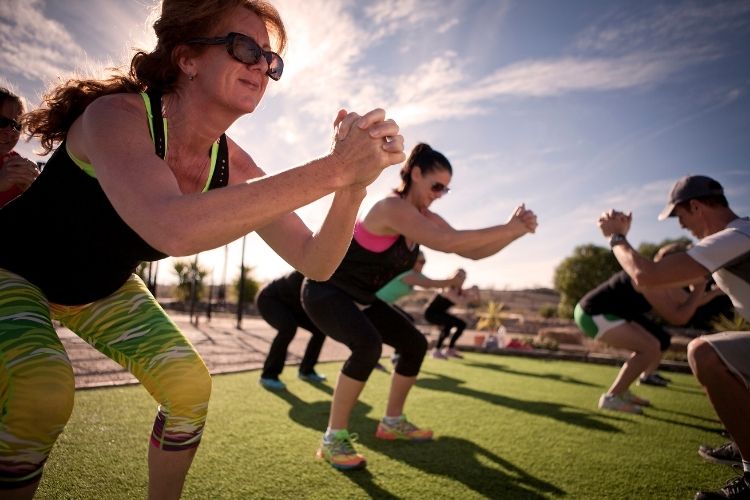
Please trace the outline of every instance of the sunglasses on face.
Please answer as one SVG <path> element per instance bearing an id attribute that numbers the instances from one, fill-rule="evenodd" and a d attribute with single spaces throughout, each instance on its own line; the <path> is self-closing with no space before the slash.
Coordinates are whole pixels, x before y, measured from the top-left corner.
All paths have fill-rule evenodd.
<path id="1" fill-rule="evenodd" d="M 436 193 L 447 194 L 450 190 L 450 188 L 444 184 L 439 182 L 433 182 L 430 187 L 431 191 Z"/>
<path id="2" fill-rule="evenodd" d="M 268 67 L 266 74 L 273 80 L 278 81 L 282 76 L 284 65 L 283 60 L 277 53 L 265 50 L 254 40 L 248 36 L 236 32 L 232 32 L 224 37 L 210 38 L 197 38 L 186 41 L 187 44 L 220 45 L 225 45 L 228 53 L 236 60 L 245 64 L 254 65 L 258 63 L 262 57 L 266 60 Z"/>
<path id="3" fill-rule="evenodd" d="M 18 122 L 12 119 L 4 117 L 0 117 L 0 128 L 4 129 L 10 127 L 8 126 L 12 127 L 15 132 L 20 132 L 21 130 L 21 124 Z"/>

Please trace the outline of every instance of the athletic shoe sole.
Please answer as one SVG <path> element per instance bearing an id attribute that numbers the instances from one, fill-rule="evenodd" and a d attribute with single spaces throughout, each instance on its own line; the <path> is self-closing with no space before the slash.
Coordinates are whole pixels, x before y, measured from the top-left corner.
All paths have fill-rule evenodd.
<path id="1" fill-rule="evenodd" d="M 360 470 L 366 468 L 367 463 L 365 459 L 358 463 L 350 465 L 344 464 L 339 464 L 329 461 L 324 455 L 320 449 L 316 453 L 316 459 L 326 462 L 334 468 L 338 470 L 347 471 L 356 470 Z"/>

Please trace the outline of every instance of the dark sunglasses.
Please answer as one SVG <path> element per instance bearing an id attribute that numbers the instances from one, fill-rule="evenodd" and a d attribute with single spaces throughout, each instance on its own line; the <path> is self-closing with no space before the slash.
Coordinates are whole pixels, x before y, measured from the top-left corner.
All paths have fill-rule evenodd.
<path id="1" fill-rule="evenodd" d="M 432 192 L 438 193 L 447 194 L 450 190 L 451 189 L 444 184 L 439 182 L 433 182 L 430 188 Z"/>
<path id="2" fill-rule="evenodd" d="M 254 65 L 258 63 L 262 57 L 266 60 L 268 67 L 266 74 L 273 80 L 278 81 L 282 76 L 284 65 L 283 60 L 277 53 L 265 50 L 254 40 L 248 36 L 236 32 L 232 32 L 224 37 L 210 38 L 197 38 L 189 40 L 184 43 L 191 44 L 218 45 L 225 45 L 228 53 L 238 61 L 245 64 Z"/>
<path id="3" fill-rule="evenodd" d="M 12 119 L 4 117 L 0 117 L 0 128 L 4 129 L 10 126 L 12 127 L 14 131 L 19 132 L 20 132 L 22 127 L 20 123 Z"/>

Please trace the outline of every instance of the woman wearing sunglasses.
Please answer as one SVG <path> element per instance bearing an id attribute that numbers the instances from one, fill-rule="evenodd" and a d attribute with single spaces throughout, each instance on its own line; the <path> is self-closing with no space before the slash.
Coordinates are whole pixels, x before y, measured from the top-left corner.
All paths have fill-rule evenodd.
<path id="1" fill-rule="evenodd" d="M 366 459 L 354 449 L 352 436 L 348 431 L 350 414 L 370 374 L 380 358 L 383 343 L 390 345 L 400 354 L 393 374 L 385 415 L 376 430 L 376 438 L 388 440 L 424 441 L 432 439 L 432 430 L 417 427 L 406 419 L 403 411 L 407 396 L 417 377 L 427 349 L 427 341 L 407 318 L 376 297 L 376 292 L 392 279 L 413 267 L 421 245 L 440 251 L 475 259 L 491 256 L 518 238 L 535 230 L 537 225 L 535 214 L 522 205 L 517 208 L 506 223 L 477 230 L 456 230 L 430 209 L 431 204 L 448 192 L 453 169 L 446 157 L 425 144 L 417 144 L 401 170 L 401 186 L 390 196 L 376 203 L 363 219 L 356 224 L 354 236 L 344 259 L 331 278 L 324 282 L 307 279 L 303 284 L 302 301 L 309 316 L 325 334 L 350 347 L 351 355 L 344 365 L 336 384 L 327 428 L 316 456 L 340 470 L 359 469 L 366 465 Z"/>
<path id="2" fill-rule="evenodd" d="M 365 188 L 385 167 L 404 161 L 403 140 L 394 121 L 385 120 L 383 110 L 374 110 L 362 116 L 340 110 L 333 124 L 348 131 L 334 140 L 329 155 L 276 175 L 266 176 L 249 155 L 223 133 L 239 118 L 256 110 L 269 82 L 281 78 L 284 64 L 277 52 L 285 48 L 286 34 L 276 9 L 262 0 L 162 0 L 160 17 L 154 25 L 158 44 L 152 52 L 136 52 L 127 75 L 117 74 L 103 80 L 71 80 L 47 93 L 44 106 L 23 119 L 48 152 L 60 143 L 40 176 L 24 195 L 0 211 L 0 233 L 14 236 L 4 240 L 0 258 L 0 426 L 4 436 L 0 452 L 0 486 L 3 498 L 29 498 L 37 487 L 45 461 L 71 413 L 75 382 L 69 361 L 50 321 L 53 317 L 134 374 L 159 403 L 149 447 L 149 498 L 178 498 L 203 431 L 211 387 L 210 375 L 196 351 L 156 302 L 133 271 L 140 261 L 192 254 L 224 245 L 254 230 L 284 259 L 307 276 L 325 280 L 334 271 L 346 251 Z M 292 211 L 334 192 L 331 207 L 320 229 L 314 235 Z"/>
<path id="3" fill-rule="evenodd" d="M 19 139 L 22 128 L 19 120 L 24 111 L 22 99 L 5 88 L 0 87 L 0 209 L 27 189 L 40 173 L 34 162 L 20 156 L 13 150 Z"/>

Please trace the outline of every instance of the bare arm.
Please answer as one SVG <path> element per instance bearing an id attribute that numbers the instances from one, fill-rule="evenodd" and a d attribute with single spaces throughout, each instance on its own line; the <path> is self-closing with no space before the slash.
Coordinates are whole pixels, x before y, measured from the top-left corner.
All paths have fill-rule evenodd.
<path id="1" fill-rule="evenodd" d="M 668 323 L 679 326 L 686 324 L 693 316 L 698 307 L 703 305 L 705 297 L 705 280 L 701 283 L 694 286 L 690 292 L 686 292 L 682 287 L 657 289 L 648 289 L 640 290 L 643 295 L 652 306 L 655 312 L 665 319 Z"/>
<path id="2" fill-rule="evenodd" d="M 517 208 L 506 223 L 481 229 L 467 230 L 456 230 L 436 214 L 431 212 L 421 213 L 412 205 L 400 198 L 392 197 L 379 201 L 367 215 L 364 222 L 367 229 L 377 234 L 402 234 L 408 239 L 442 252 L 453 253 L 473 259 L 479 259 L 493 255 L 506 246 L 520 237 L 536 229 L 536 216 L 529 210 L 522 206 Z"/>
<path id="3" fill-rule="evenodd" d="M 666 256 L 658 262 L 654 262 L 640 255 L 626 240 L 613 248 L 614 255 L 625 271 L 631 278 L 636 286 L 644 288 L 657 287 L 684 286 L 704 278 L 710 274 L 708 270 L 684 252 Z M 608 237 L 614 234 L 627 235 L 633 216 L 612 210 L 602 215 L 599 220 L 599 226 L 604 236 Z"/>
<path id="4" fill-rule="evenodd" d="M 204 193 L 182 194 L 177 181 L 182 165 L 169 165 L 153 154 L 153 144 L 144 125 L 145 113 L 138 95 L 116 95 L 95 100 L 75 123 L 69 134 L 70 147 L 83 159 L 93 163 L 100 184 L 118 213 L 128 225 L 153 246 L 170 255 L 188 255 L 233 241 L 247 233 L 266 226 L 298 208 L 335 191 L 360 187 L 376 177 L 385 166 L 403 161 L 403 139 L 398 135 L 398 127 L 391 121 L 384 121 L 382 110 L 376 110 L 363 117 L 353 116 L 355 124 L 345 138 L 337 140 L 331 153 L 322 158 L 272 176 L 264 175 L 245 152 L 234 145 L 230 151 L 230 163 L 245 173 L 245 178 L 225 188 Z M 117 123 L 118 141 L 111 141 L 112 125 Z M 397 140 L 384 144 L 384 136 L 396 136 Z M 349 210 L 358 210 L 360 199 Z M 350 196 L 347 201 L 358 199 Z"/>
<path id="5" fill-rule="evenodd" d="M 465 273 L 458 272 L 451 278 L 439 280 L 429 278 L 419 273 L 411 272 L 402 278 L 402 281 L 408 285 L 413 286 L 419 286 L 423 288 L 440 288 L 454 286 L 461 286 L 465 278 Z"/>
<path id="6" fill-rule="evenodd" d="M 284 215 L 272 223 L 258 230 L 258 233 L 271 248 L 282 258 L 306 276 L 319 281 L 327 280 L 339 265 L 349 246 L 358 209 L 366 193 L 365 189 L 354 189 L 350 190 L 341 190 L 336 193 L 328 213 L 318 232 L 313 234 L 299 217 L 293 213 Z"/>

